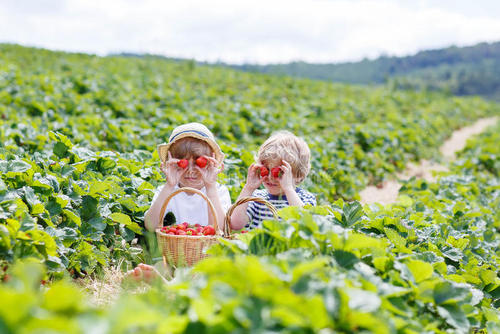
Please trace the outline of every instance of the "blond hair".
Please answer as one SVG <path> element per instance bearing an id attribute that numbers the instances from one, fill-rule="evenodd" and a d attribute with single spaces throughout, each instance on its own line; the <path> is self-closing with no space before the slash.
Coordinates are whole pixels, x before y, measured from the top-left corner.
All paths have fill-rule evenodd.
<path id="1" fill-rule="evenodd" d="M 301 138 L 296 136 L 290 132 L 282 130 L 275 133 L 263 143 L 259 149 L 257 158 L 259 162 L 264 164 L 269 163 L 277 163 L 281 164 L 281 161 L 284 160 L 290 164 L 292 168 L 292 173 L 297 183 L 302 182 L 308 174 L 310 170 L 310 150 L 306 142 Z"/>
<path id="2" fill-rule="evenodd" d="M 202 140 L 196 138 L 190 137 L 185 137 L 180 139 L 175 142 L 170 146 L 169 151 L 171 153 L 172 157 L 177 159 L 194 158 L 205 155 L 210 156 L 212 155 L 213 151 L 209 144 Z"/>

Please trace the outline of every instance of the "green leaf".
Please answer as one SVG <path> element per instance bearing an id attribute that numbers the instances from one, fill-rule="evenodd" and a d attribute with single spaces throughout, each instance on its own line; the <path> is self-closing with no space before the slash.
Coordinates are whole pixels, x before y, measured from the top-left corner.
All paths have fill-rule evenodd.
<path id="1" fill-rule="evenodd" d="M 485 285 L 491 284 L 492 283 L 496 283 L 496 282 L 500 283 L 500 281 L 498 277 L 497 278 L 498 271 L 489 270 L 485 269 L 481 269 L 479 273 L 481 279 Z"/>
<path id="2" fill-rule="evenodd" d="M 69 149 L 66 145 L 61 142 L 57 142 L 54 146 L 53 150 L 54 154 L 60 158 L 63 158 L 67 156 Z"/>
<path id="3" fill-rule="evenodd" d="M 375 293 L 363 290 L 351 288 L 344 289 L 349 297 L 349 308 L 363 312 L 374 312 L 379 309 L 381 305 L 381 301 L 379 297 Z"/>
<path id="4" fill-rule="evenodd" d="M 77 314 L 85 309 L 85 303 L 83 301 L 84 294 L 74 285 L 72 285 L 67 282 L 60 281 L 55 283 L 48 289 L 46 291 L 44 295 L 44 308 L 49 311 L 64 313 L 65 315 Z"/>
<path id="5" fill-rule="evenodd" d="M 348 227 L 352 226 L 360 220 L 364 214 L 363 209 L 360 203 L 356 201 L 354 202 L 348 203 L 344 205 L 343 210 L 342 223 L 344 227 Z"/>
<path id="6" fill-rule="evenodd" d="M 354 249 L 358 249 L 375 248 L 384 249 L 384 243 L 382 240 L 365 235 L 366 234 L 351 232 L 345 242 L 344 250 L 349 251 Z"/>
<path id="7" fill-rule="evenodd" d="M 89 195 L 101 194 L 105 195 L 107 190 L 111 187 L 110 186 L 109 183 L 105 182 L 97 181 L 91 181 L 90 184 L 89 191 Z"/>
<path id="8" fill-rule="evenodd" d="M 440 316 L 444 318 L 448 324 L 457 329 L 467 332 L 470 328 L 470 324 L 465 314 L 460 307 L 456 304 L 450 304 L 444 305 L 437 306 L 437 310 Z"/>
<path id="9" fill-rule="evenodd" d="M 439 282 L 434 288 L 433 294 L 435 303 L 439 305 L 458 302 L 470 296 L 471 292 L 468 288 L 447 282 Z"/>
<path id="10" fill-rule="evenodd" d="M 433 271 L 433 266 L 429 263 L 417 260 L 411 260 L 407 262 L 406 263 L 406 264 L 408 268 L 411 272 L 417 284 L 418 283 L 419 283 L 431 277 L 432 277 Z"/>
<path id="11" fill-rule="evenodd" d="M 82 197 L 82 202 L 80 208 L 80 214 L 81 218 L 85 221 L 87 221 L 94 217 L 97 214 L 98 210 L 97 208 L 98 202 L 94 197 L 86 195 Z"/>
<path id="12" fill-rule="evenodd" d="M 406 240 L 396 231 L 394 229 L 385 227 L 384 231 L 389 240 L 391 241 L 398 251 L 406 253 L 411 253 L 411 251 L 407 248 L 406 247 Z"/>
<path id="13" fill-rule="evenodd" d="M 400 195 L 398 199 L 399 204 L 404 207 L 411 207 L 413 205 L 413 201 L 409 196 L 405 195 Z"/>
<path id="14" fill-rule="evenodd" d="M 142 230 L 140 226 L 136 223 L 131 221 L 130 217 L 128 215 L 120 213 L 113 213 L 108 217 L 112 220 L 116 222 L 124 225 L 128 228 L 134 232 L 138 234 L 142 234 Z"/>
<path id="15" fill-rule="evenodd" d="M 357 263 L 361 260 L 355 255 L 353 253 L 341 250 L 336 250 L 332 253 L 337 263 L 341 266 L 345 268 L 351 268 Z"/>
<path id="16" fill-rule="evenodd" d="M 30 164 L 22 160 L 16 159 L 17 160 L 5 161 L 0 161 L 0 171 L 4 173 L 9 177 L 16 175 L 18 173 L 23 173 L 31 169 L 32 167 Z"/>
<path id="17" fill-rule="evenodd" d="M 81 221 L 80 217 L 73 212 L 67 209 L 63 209 L 63 212 L 64 214 L 70 222 L 74 223 L 78 226 L 81 226 Z"/>

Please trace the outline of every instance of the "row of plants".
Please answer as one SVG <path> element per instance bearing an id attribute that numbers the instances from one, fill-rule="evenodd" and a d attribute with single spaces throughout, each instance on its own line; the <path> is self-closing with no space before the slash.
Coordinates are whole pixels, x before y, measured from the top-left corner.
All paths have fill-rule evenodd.
<path id="1" fill-rule="evenodd" d="M 394 91 L 387 87 L 361 87 L 237 72 L 228 69 L 196 65 L 192 62 L 176 62 L 150 57 L 143 58 L 103 57 L 49 51 L 4 44 L 0 48 L 0 115 L 2 119 L 1 139 L 16 155 L 27 158 L 46 147 L 37 136 L 46 137 L 50 130 L 62 133 L 74 144 L 96 152 L 109 150 L 122 153 L 143 150 L 153 153 L 157 144 L 166 140 L 172 128 L 184 122 L 197 121 L 205 123 L 221 141 L 223 150 L 228 156 L 227 165 L 232 193 L 235 197 L 257 147 L 275 130 L 287 129 L 306 138 L 314 153 L 313 168 L 317 181 L 308 185 L 329 201 L 339 198 L 354 199 L 358 191 L 370 183 L 377 183 L 405 165 L 407 161 L 437 156 L 437 148 L 454 129 L 470 123 L 475 119 L 500 112 L 499 106 L 476 98 L 460 99 L 437 93 L 421 93 Z M 322 183 L 330 184 L 329 190 Z"/>
<path id="2" fill-rule="evenodd" d="M 386 207 L 375 205 L 362 207 L 358 202 L 346 202 L 340 199 L 328 205 L 302 209 L 292 207 L 281 210 L 282 221 L 265 221 L 263 228 L 240 235 L 233 241 L 224 241 L 210 250 L 212 257 L 202 261 L 191 270 L 178 270 L 169 285 L 159 282 L 146 293 L 126 294 L 105 309 L 92 306 L 77 288 L 64 280 L 47 287 L 40 286 L 43 270 L 39 263 L 23 263 L 12 269 L 13 276 L 9 282 L 0 286 L 0 327 L 6 333 L 57 331 L 116 333 L 130 332 L 155 333 L 244 333 L 267 332 L 300 333 L 343 333 L 362 332 L 385 333 L 495 333 L 500 331 L 500 281 L 498 269 L 500 264 L 499 229 L 500 180 L 498 174 L 499 141 L 500 125 L 469 143 L 449 172 L 442 174 L 436 183 L 410 179 L 405 185 L 398 203 Z M 67 295 L 82 297 L 75 300 Z"/>
<path id="3" fill-rule="evenodd" d="M 0 49 L 0 256 L 7 266 L 16 259 L 34 256 L 46 264 L 51 275 L 60 275 L 68 269 L 75 276 L 87 275 L 99 268 L 122 263 L 126 266 L 141 260 L 145 255 L 135 242 L 142 243 L 143 218 L 156 188 L 165 181 L 160 171 L 156 145 L 166 140 L 173 127 L 188 121 L 203 122 L 214 131 L 227 157 L 225 173 L 219 179 L 229 187 L 233 200 L 237 197 L 258 146 L 276 129 L 288 129 L 305 138 L 312 150 L 312 171 L 304 186 L 317 195 L 320 203 L 330 203 L 339 198 L 352 199 L 367 183 L 376 183 L 405 165 L 406 161 L 435 156 L 440 143 L 454 129 L 481 117 L 499 112 L 499 106 L 479 99 L 457 99 L 443 95 L 392 91 L 383 87 L 366 88 L 242 73 L 225 69 L 195 65 L 191 62 L 173 62 L 151 57 L 141 59 L 70 54 L 3 44 Z"/>

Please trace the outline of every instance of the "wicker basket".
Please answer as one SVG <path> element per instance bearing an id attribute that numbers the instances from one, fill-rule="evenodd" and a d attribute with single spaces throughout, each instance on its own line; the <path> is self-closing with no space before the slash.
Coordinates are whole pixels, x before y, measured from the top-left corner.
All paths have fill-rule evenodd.
<path id="1" fill-rule="evenodd" d="M 243 197 L 236 201 L 228 210 L 225 216 L 224 223 L 224 229 L 228 229 L 223 231 L 225 232 L 223 233 L 229 233 L 230 231 L 230 219 L 232 214 L 236 207 L 242 204 L 243 204 L 254 201 L 255 202 L 261 203 L 267 206 L 277 220 L 278 214 L 276 209 L 271 203 L 264 199 L 259 197 L 247 196 L 248 197 Z"/>
<path id="2" fill-rule="evenodd" d="M 215 207 L 208 197 L 202 191 L 188 187 L 184 187 L 178 189 L 173 192 L 166 198 L 164 203 L 160 212 L 160 227 L 156 229 L 157 240 L 163 255 L 164 262 L 169 265 L 174 267 L 191 266 L 200 260 L 208 256 L 205 251 L 208 247 L 217 242 L 218 235 L 229 236 L 223 232 L 230 230 L 226 227 L 221 232 L 217 224 Z M 180 192 L 186 192 L 200 195 L 207 203 L 213 218 L 212 223 L 216 231 L 216 235 L 204 236 L 176 235 L 170 235 L 160 231 L 163 226 L 163 217 L 169 202 L 172 198 Z"/>

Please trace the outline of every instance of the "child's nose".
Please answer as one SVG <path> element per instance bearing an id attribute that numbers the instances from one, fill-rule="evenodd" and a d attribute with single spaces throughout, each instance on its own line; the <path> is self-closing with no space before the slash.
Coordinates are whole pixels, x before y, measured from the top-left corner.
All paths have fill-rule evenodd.
<path id="1" fill-rule="evenodd" d="M 189 162 L 188 167 L 190 169 L 194 169 L 195 165 L 195 162 L 192 158 L 187 161 Z"/>

